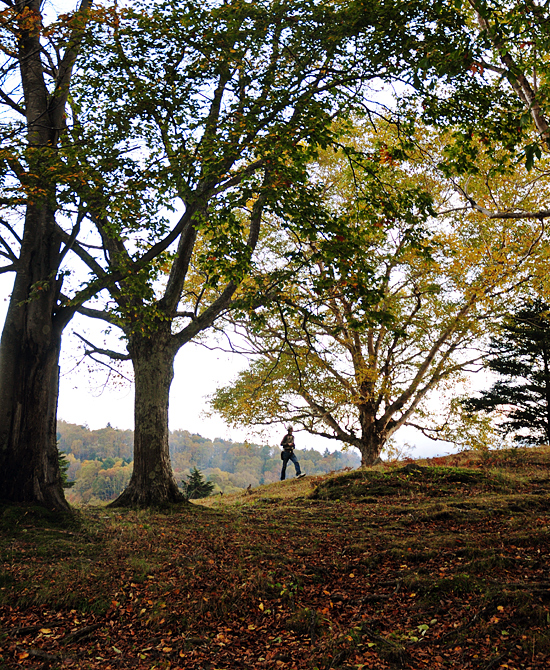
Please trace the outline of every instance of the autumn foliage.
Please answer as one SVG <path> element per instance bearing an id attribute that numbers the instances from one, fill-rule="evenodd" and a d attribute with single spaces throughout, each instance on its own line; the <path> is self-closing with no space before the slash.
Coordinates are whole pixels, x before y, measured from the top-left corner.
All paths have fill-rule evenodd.
<path id="1" fill-rule="evenodd" d="M 550 661 L 548 557 L 550 519 L 548 467 L 550 462 L 548 447 L 491 454 L 492 461 L 468 454 L 418 463 L 268 485 L 246 493 L 214 499 L 166 514 L 89 508 L 69 526 L 35 507 L 2 509 L 2 571 L 0 575 L 0 659 L 7 668 L 73 667 L 78 668 L 309 668 L 384 669 L 397 668 L 545 668 Z"/>

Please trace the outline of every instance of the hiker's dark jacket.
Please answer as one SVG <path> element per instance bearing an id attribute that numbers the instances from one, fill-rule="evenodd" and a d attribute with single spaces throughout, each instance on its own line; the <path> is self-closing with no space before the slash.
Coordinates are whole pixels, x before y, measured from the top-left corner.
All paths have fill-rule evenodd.
<path id="1" fill-rule="evenodd" d="M 294 436 L 292 435 L 286 434 L 281 443 L 281 447 L 282 446 L 284 451 L 288 453 L 293 453 L 295 446 Z"/>

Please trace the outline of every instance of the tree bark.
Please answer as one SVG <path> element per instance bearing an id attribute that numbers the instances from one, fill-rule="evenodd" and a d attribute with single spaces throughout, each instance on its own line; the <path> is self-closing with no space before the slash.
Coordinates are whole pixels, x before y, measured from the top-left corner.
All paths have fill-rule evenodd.
<path id="1" fill-rule="evenodd" d="M 58 300 L 62 283 L 58 276 L 61 260 L 61 239 L 56 227 L 56 170 L 49 170 L 58 159 L 56 152 L 60 136 L 65 127 L 64 115 L 73 66 L 78 52 L 83 28 L 72 31 L 63 56 L 59 58 L 55 93 L 50 93 L 46 82 L 41 39 L 42 17 L 40 0 L 19 0 L 12 4 L 14 8 L 13 24 L 8 23 L 6 28 L 17 35 L 18 52 L 14 56 L 14 64 L 19 66 L 27 127 L 24 165 L 14 161 L 11 166 L 20 182 L 27 201 L 24 230 L 19 258 L 16 263 L 16 278 L 0 343 L 0 497 L 9 502 L 37 503 L 58 511 L 70 509 L 63 495 L 56 440 L 56 425 L 61 335 L 73 312 L 59 308 Z M 87 11 L 91 0 L 82 0 L 81 10 Z"/>
<path id="2" fill-rule="evenodd" d="M 385 444 L 386 440 L 383 436 L 373 431 L 369 434 L 363 435 L 361 439 L 356 441 L 353 446 L 355 446 L 360 450 L 361 456 L 361 467 L 370 466 L 376 463 Z"/>
<path id="3" fill-rule="evenodd" d="M 375 415 L 374 409 L 368 406 L 360 406 L 359 410 L 361 429 L 361 438 L 357 439 L 353 446 L 357 447 L 361 454 L 361 466 L 369 466 L 374 464 L 380 456 L 380 454 L 388 438 L 388 433 L 378 425 Z"/>
<path id="4" fill-rule="evenodd" d="M 0 497 L 6 501 L 36 503 L 60 511 L 69 509 L 63 493 L 57 453 L 56 426 L 59 368 L 58 363 L 64 324 L 54 315 L 59 287 L 56 277 L 59 264 L 60 240 L 55 230 L 54 212 L 46 205 L 28 206 L 18 269 L 0 344 Z"/>
<path id="5" fill-rule="evenodd" d="M 132 334 L 129 339 L 128 349 L 133 363 L 135 380 L 134 470 L 127 488 L 110 506 L 115 507 L 148 507 L 183 502 L 184 498 L 177 486 L 171 467 L 169 452 L 169 436 L 168 421 L 169 393 L 173 375 L 173 363 L 176 352 L 170 342 L 171 337 L 169 321 L 167 327 L 164 323 L 162 330 L 155 332 L 152 337 L 143 336 Z"/>

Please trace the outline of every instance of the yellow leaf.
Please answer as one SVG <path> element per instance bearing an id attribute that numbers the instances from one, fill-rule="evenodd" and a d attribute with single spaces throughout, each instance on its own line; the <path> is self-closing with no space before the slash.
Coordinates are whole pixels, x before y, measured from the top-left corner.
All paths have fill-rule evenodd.
<path id="1" fill-rule="evenodd" d="M 261 602 L 260 601 L 259 608 L 262 611 L 264 611 L 264 604 Z"/>
<path id="2" fill-rule="evenodd" d="M 30 655 L 26 652 L 22 652 L 18 654 L 18 658 L 21 660 L 28 657 Z"/>
<path id="3" fill-rule="evenodd" d="M 46 628 L 42 628 L 41 630 L 40 628 L 40 632 L 44 634 L 50 634 L 52 632 L 51 629 Z"/>
<path id="4" fill-rule="evenodd" d="M 163 647 L 162 650 L 164 653 L 168 653 L 172 651 L 172 648 L 168 647 Z"/>

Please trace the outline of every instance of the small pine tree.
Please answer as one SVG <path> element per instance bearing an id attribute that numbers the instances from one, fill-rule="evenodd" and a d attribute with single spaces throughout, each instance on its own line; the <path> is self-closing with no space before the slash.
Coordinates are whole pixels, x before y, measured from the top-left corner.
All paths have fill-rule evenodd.
<path id="1" fill-rule="evenodd" d="M 62 483 L 62 488 L 71 488 L 76 483 L 73 481 L 69 481 L 68 476 L 69 462 L 66 456 L 65 452 L 58 450 L 58 460 Z"/>
<path id="2" fill-rule="evenodd" d="M 208 497 L 212 492 L 214 488 L 214 484 L 211 482 L 205 481 L 201 471 L 195 466 L 187 478 L 187 481 L 182 480 L 184 494 L 188 500 Z"/>
<path id="3" fill-rule="evenodd" d="M 463 403 L 466 410 L 472 412 L 481 411 L 487 413 L 500 409 L 506 418 L 498 426 L 499 431 L 505 435 L 513 434 L 516 443 L 533 444 L 550 443 L 550 307 L 541 301 L 537 300 L 528 303 L 505 321 L 500 332 L 491 339 L 490 350 L 489 369 L 498 374 L 500 378 L 488 391 L 482 392 L 480 397 L 469 398 Z"/>

